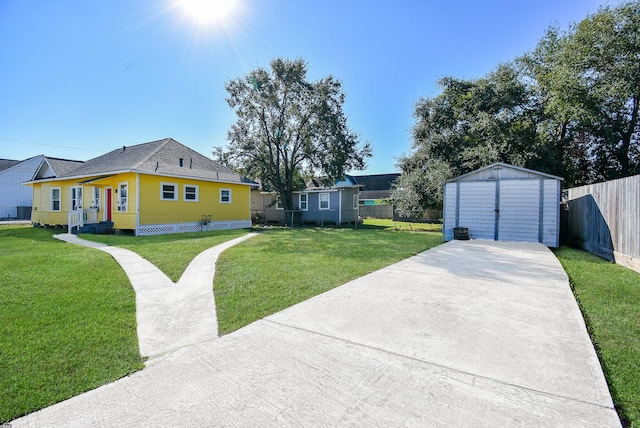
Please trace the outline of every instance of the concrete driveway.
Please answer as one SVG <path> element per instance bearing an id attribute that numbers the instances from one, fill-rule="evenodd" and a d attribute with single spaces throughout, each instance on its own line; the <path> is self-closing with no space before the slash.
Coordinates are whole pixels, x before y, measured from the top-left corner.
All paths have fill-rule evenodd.
<path id="1" fill-rule="evenodd" d="M 154 360 L 154 364 L 131 376 L 11 422 L 11 427 L 32 426 L 387 426 L 540 426 L 615 427 L 620 425 L 599 363 L 565 275 L 554 255 L 543 245 L 484 241 L 453 241 L 358 279 L 250 325 L 224 337 L 184 347 Z"/>

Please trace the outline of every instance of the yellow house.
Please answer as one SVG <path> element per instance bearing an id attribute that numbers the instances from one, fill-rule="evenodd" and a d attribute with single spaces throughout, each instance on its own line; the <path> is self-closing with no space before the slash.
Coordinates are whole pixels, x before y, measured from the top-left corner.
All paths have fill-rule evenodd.
<path id="1" fill-rule="evenodd" d="M 34 225 L 53 226 L 65 226 L 72 230 L 95 232 L 105 230 L 127 231 L 139 235 L 147 235 L 194 231 L 251 227 L 250 210 L 250 183 L 245 182 L 241 175 L 196 152 L 168 137 L 162 140 L 120 148 L 76 166 L 59 174 L 52 174 L 46 160 L 37 171 L 33 180 L 25 183 L 33 187 L 33 207 L 31 220 Z"/>

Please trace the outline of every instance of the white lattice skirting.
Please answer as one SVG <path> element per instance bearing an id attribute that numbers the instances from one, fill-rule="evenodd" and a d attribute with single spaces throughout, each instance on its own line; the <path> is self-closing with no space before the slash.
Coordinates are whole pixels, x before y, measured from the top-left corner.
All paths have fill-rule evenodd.
<path id="1" fill-rule="evenodd" d="M 227 221 L 211 222 L 205 225 L 201 224 L 200 222 L 190 223 L 165 224 L 151 225 L 142 225 L 137 228 L 136 233 L 137 236 L 155 235 L 188 232 L 206 231 L 232 229 L 249 228 L 253 225 L 250 220 L 239 220 L 237 221 Z"/>

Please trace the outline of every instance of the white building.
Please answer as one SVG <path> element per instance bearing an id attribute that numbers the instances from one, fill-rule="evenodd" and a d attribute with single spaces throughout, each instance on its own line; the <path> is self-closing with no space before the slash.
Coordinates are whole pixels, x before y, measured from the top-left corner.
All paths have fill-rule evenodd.
<path id="1" fill-rule="evenodd" d="M 70 167 L 82 162 L 63 159 L 49 158 L 43 155 L 39 155 L 19 162 L 4 160 L 0 164 L 8 167 L 0 171 L 0 219 L 23 219 L 28 220 L 31 218 L 32 196 L 32 187 L 22 185 L 22 183 L 33 180 L 35 173 L 39 170 L 41 165 L 45 166 L 41 170 L 46 170 L 48 175 L 54 177 L 65 171 Z"/>

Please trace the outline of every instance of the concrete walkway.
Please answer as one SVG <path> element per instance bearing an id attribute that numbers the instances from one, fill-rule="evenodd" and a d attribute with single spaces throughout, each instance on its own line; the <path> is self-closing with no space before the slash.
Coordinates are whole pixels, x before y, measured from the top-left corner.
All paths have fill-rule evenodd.
<path id="1" fill-rule="evenodd" d="M 620 427 L 601 368 L 563 270 L 551 252 L 542 245 L 485 241 L 453 241 L 370 274 L 217 339 L 176 350 L 149 367 L 126 378 L 11 422 L 12 427 L 33 426 L 274 426 L 354 426 L 557 427 Z"/>
<path id="2" fill-rule="evenodd" d="M 149 358 L 148 364 L 153 363 L 152 359 L 178 348 L 218 338 L 218 330 L 213 289 L 213 280 L 215 273 L 215 264 L 220 253 L 226 249 L 256 235 L 256 233 L 250 233 L 206 250 L 194 258 L 184 272 L 177 284 L 172 282 L 164 273 L 151 263 L 134 252 L 126 249 L 86 240 L 72 234 L 64 234 L 54 235 L 55 238 L 71 243 L 98 249 L 108 253 L 118 262 L 127 275 L 136 293 L 136 313 L 138 340 L 141 355 Z"/>

